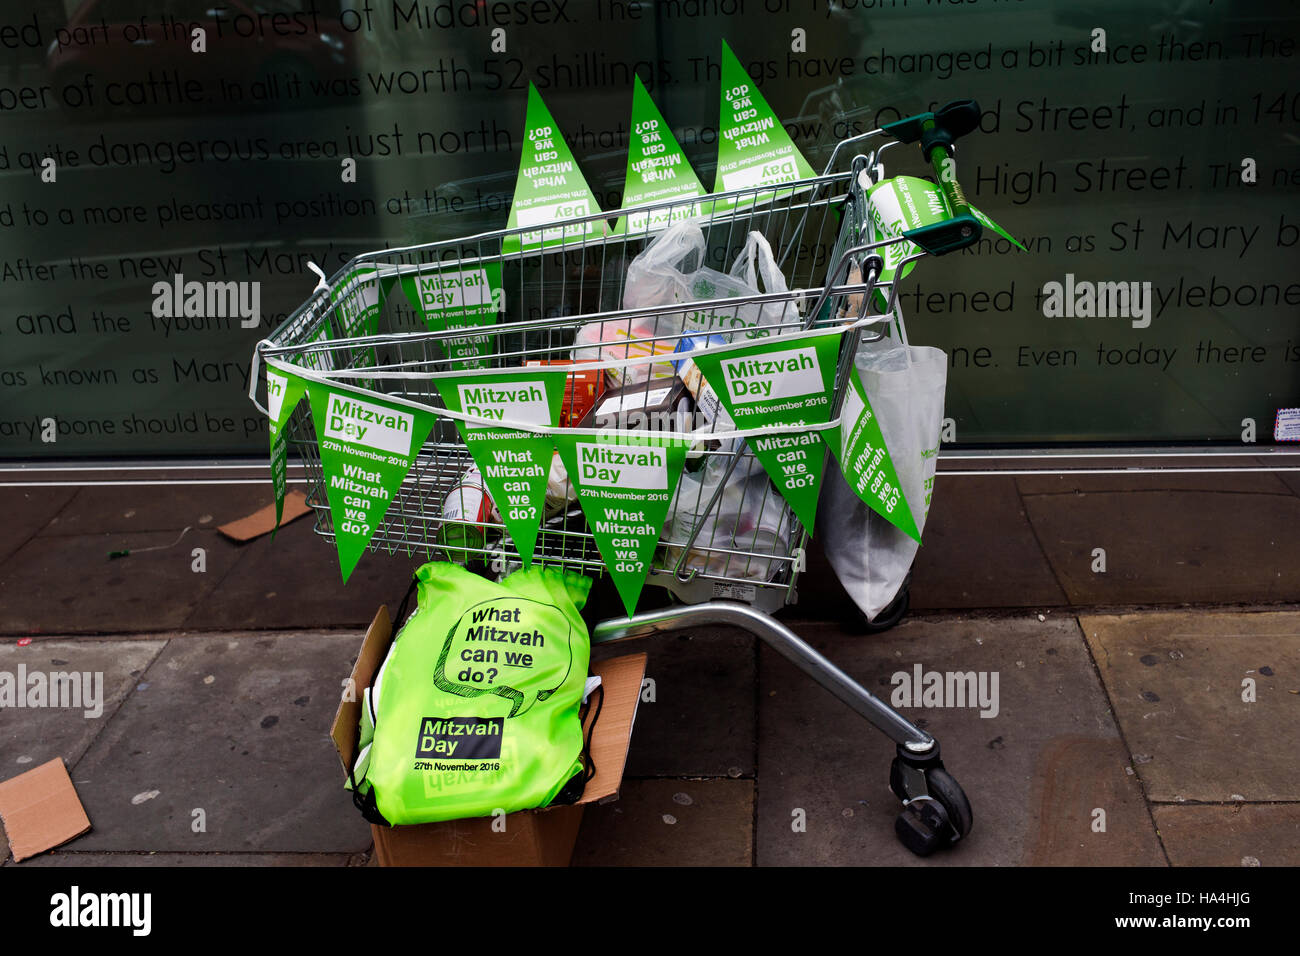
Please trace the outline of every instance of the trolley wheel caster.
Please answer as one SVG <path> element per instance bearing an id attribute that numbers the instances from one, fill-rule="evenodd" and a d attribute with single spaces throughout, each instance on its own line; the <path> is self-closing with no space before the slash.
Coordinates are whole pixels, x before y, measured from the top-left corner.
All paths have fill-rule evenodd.
<path id="1" fill-rule="evenodd" d="M 922 797 L 911 801 L 899 815 L 895 823 L 895 831 L 901 843 L 914 854 L 925 857 L 949 844 L 945 836 L 950 829 L 946 812 L 934 798 Z"/>
<path id="2" fill-rule="evenodd" d="M 951 846 L 970 833 L 973 823 L 973 814 L 968 800 L 961 787 L 942 765 L 936 744 L 931 754 L 918 758 L 908 753 L 901 747 L 891 767 L 890 788 L 905 805 L 895 824 L 896 834 L 905 847 L 919 856 L 928 856 L 936 850 Z"/>

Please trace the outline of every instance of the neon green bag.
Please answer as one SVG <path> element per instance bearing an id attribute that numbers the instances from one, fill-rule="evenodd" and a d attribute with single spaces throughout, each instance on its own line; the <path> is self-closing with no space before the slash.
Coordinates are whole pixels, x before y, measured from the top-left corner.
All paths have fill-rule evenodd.
<path id="1" fill-rule="evenodd" d="M 580 707 L 587 679 L 590 647 L 588 631 L 579 613 L 591 589 L 591 580 L 575 572 L 534 566 L 495 583 L 448 562 L 431 562 L 417 569 L 418 607 L 398 633 L 386 659 L 363 698 L 360 747 L 351 782 L 355 801 L 370 821 L 401 826 L 510 812 L 576 800 L 585 784 Z"/>

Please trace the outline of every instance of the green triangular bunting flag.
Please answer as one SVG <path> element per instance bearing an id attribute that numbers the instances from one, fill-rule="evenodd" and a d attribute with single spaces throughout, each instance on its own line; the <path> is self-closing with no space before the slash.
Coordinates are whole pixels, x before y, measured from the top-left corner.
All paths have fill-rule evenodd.
<path id="1" fill-rule="evenodd" d="M 544 511 L 548 477 L 554 448 L 551 436 L 527 431 L 492 427 L 457 420 L 457 426 L 526 568 L 530 567 Z M 565 371 L 517 371 L 434 380 L 449 410 L 547 427 L 557 426 L 563 400 L 566 375 Z"/>
<path id="2" fill-rule="evenodd" d="M 595 219 L 580 226 L 562 226 L 563 221 L 597 214 L 600 209 L 557 125 L 535 87 L 530 82 L 522 158 L 508 222 L 508 230 L 529 229 L 521 234 L 510 233 L 503 240 L 503 252 L 508 253 L 554 245 L 608 234 L 609 227 L 605 219 Z M 530 229 L 553 224 L 550 228 Z"/>
<path id="3" fill-rule="evenodd" d="M 720 349 L 695 356 L 695 362 L 739 430 L 780 425 L 813 425 L 830 421 L 840 335 L 823 333 L 732 349 Z M 806 529 L 813 529 L 826 454 L 817 431 L 792 428 L 789 433 L 748 438 L 749 445 Z"/>
<path id="4" fill-rule="evenodd" d="M 383 517 L 435 421 L 433 414 L 406 406 L 389 404 L 367 393 L 311 382 L 308 390 L 343 581 L 347 581 Z"/>
<path id="5" fill-rule="evenodd" d="M 972 206 L 971 211 L 974 216 L 986 228 L 990 229 L 1000 236 L 1006 239 L 1015 246 L 1023 251 L 1027 251 L 1022 244 L 998 224 L 976 207 Z"/>
<path id="6" fill-rule="evenodd" d="M 722 91 L 719 130 L 719 155 L 714 189 L 715 193 L 752 187 L 769 186 L 813 177 L 816 173 L 799 151 L 775 114 L 754 85 L 747 72 L 727 44 L 723 40 L 721 68 Z"/>
<path id="7" fill-rule="evenodd" d="M 893 463 L 859 376 L 854 373 L 841 410 L 841 427 L 823 434 L 827 444 L 836 455 L 846 482 L 864 503 L 915 540 L 921 541 L 911 505 L 905 498 Z"/>
<path id="8" fill-rule="evenodd" d="M 656 232 L 678 220 L 703 215 L 705 211 L 699 204 L 686 204 L 685 200 L 706 195 L 706 191 L 688 162 L 679 144 L 640 79 L 637 75 L 635 79 L 627 169 L 623 199 L 624 208 L 680 200 L 683 205 L 619 218 L 614 229 L 614 234 Z"/>
<path id="9" fill-rule="evenodd" d="M 401 286 L 408 300 L 430 331 L 437 332 L 462 329 L 473 330 L 475 334 L 444 340 L 443 347 L 454 369 L 474 369 L 488 367 L 495 336 L 481 330 L 495 324 L 504 303 L 500 262 L 485 262 L 454 270 L 433 270 L 401 275 Z"/>
<path id="10" fill-rule="evenodd" d="M 382 275 L 377 267 L 360 266 L 347 273 L 331 291 L 331 301 L 336 305 L 335 312 L 341 327 L 341 339 L 373 335 L 378 331 L 378 319 L 386 297 L 395 279 L 396 275 Z"/>
<path id="11" fill-rule="evenodd" d="M 370 266 L 359 266 L 348 273 L 328 292 L 328 313 L 305 344 L 343 342 L 350 338 L 376 334 L 378 330 L 378 318 L 382 311 L 384 301 L 396 277 L 382 274 L 380 269 Z M 342 353 L 333 349 L 314 351 L 304 351 L 298 361 L 306 368 L 322 371 L 334 370 Z M 375 351 L 372 347 L 368 352 L 345 358 L 344 365 L 351 367 L 365 367 L 377 364 Z M 309 320 L 327 311 L 314 304 Z M 362 380 L 356 384 L 369 388 L 372 383 Z"/>
<path id="12" fill-rule="evenodd" d="M 554 436 L 556 446 L 603 559 L 630 617 L 652 565 L 654 553 L 685 459 L 688 441 L 670 438 L 619 436 L 582 437 L 561 432 Z"/>
<path id="13" fill-rule="evenodd" d="M 286 488 L 287 454 L 287 442 L 283 434 L 283 427 L 305 393 L 305 383 L 295 375 L 267 367 L 267 407 L 269 414 L 268 428 L 270 439 L 270 466 L 275 502 L 275 526 L 272 532 L 273 538 L 280 525 Z"/>

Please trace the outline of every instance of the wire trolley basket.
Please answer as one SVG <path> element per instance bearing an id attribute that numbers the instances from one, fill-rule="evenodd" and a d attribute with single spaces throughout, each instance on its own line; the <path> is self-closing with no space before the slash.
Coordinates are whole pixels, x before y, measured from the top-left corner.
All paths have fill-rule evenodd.
<path id="1" fill-rule="evenodd" d="M 518 229 L 359 255 L 313 293 L 254 353 L 249 396 L 257 404 L 262 364 L 300 382 L 311 399 L 317 383 L 360 404 L 367 398 L 416 413 L 429 434 L 416 453 L 412 434 L 366 547 L 485 566 L 501 574 L 524 562 L 499 509 L 465 504 L 476 462 L 463 435 L 504 445 L 511 428 L 548 436 L 560 451 L 552 460 L 531 561 L 597 576 L 645 573 L 637 582 L 667 586 L 681 604 L 634 614 L 634 596 L 623 595 L 629 616 L 600 622 L 590 629 L 591 644 L 617 642 L 686 626 L 729 624 L 752 632 L 896 743 L 889 788 L 904 804 L 894 830 L 907 848 L 923 856 L 968 835 L 974 819 L 966 795 L 944 767 L 937 740 L 864 688 L 770 614 L 793 599 L 809 532 L 795 512 L 809 513 L 801 475 L 767 471 L 777 439 L 796 440 L 824 467 L 830 448 L 816 433 L 866 421 L 855 364 L 860 344 L 903 332 L 897 286 L 915 260 L 975 244 L 988 220 L 967 204 L 951 166 L 955 139 L 978 126 L 978 105 L 961 101 L 838 143 L 822 176 L 607 213 L 568 208 L 564 222 L 531 222 Z M 671 442 L 682 468 L 666 504 L 662 527 L 646 518 L 638 554 L 654 553 L 648 566 L 621 567 L 602 556 L 599 522 L 583 514 L 587 459 L 577 489 L 563 466 L 577 462 L 566 434 L 593 442 L 617 434 L 625 447 Z M 814 341 L 821 389 L 815 417 L 806 398 L 781 419 L 740 413 L 734 372 L 746 357 L 798 353 Z M 282 448 L 303 461 L 318 534 L 341 545 L 347 524 L 336 526 L 331 497 L 346 493 L 327 483 L 321 450 L 335 451 L 316 431 L 311 403 L 299 402 L 284 419 L 286 387 L 274 404 L 272 470 Z M 446 397 L 465 380 L 527 381 L 535 364 L 549 365 L 548 388 L 566 379 L 559 425 L 539 426 L 508 396 L 496 421 Z M 885 185 L 882 155 L 893 145 L 918 142 L 936 180 L 928 192 L 898 191 L 903 206 L 924 194 L 931 216 L 884 216 L 870 194 Z M 476 320 L 427 328 L 426 314 L 383 292 L 401 281 L 407 295 L 427 277 L 438 296 L 468 298 L 471 273 L 481 311 Z M 659 241 L 688 237 L 693 279 L 671 296 L 645 286 L 642 275 Z M 771 364 L 766 412 L 805 386 L 791 384 L 803 366 Z M 726 355 L 733 355 L 726 402 L 708 390 Z M 615 499 L 627 493 L 616 476 L 601 493 Z M 579 410 L 582 389 L 604 392 Z M 744 281 L 719 294 L 738 269 Z M 461 286 L 441 281 L 454 272 Z"/>
<path id="2" fill-rule="evenodd" d="M 808 533 L 754 456 L 755 436 L 688 400 L 664 412 L 664 381 L 684 372 L 690 359 L 712 349 L 836 332 L 839 338 L 831 416 L 819 429 L 836 426 L 859 343 L 881 337 L 897 310 L 897 280 L 911 260 L 972 244 L 980 232 L 954 180 L 949 191 L 951 216 L 935 227 L 892 236 L 870 220 L 866 190 L 882 176 L 885 150 L 924 135 L 918 126 L 894 125 L 840 142 L 822 176 L 544 223 L 356 256 L 256 348 L 249 396 L 257 404 L 258 364 L 286 367 L 303 378 L 421 407 L 436 417 L 432 430 L 370 537 L 369 548 L 510 570 L 522 561 L 497 510 L 468 516 L 446 505 L 475 466 L 457 424 L 468 417 L 448 409 L 434 380 L 470 368 L 512 369 L 541 364 L 568 371 L 567 404 L 602 373 L 605 387 L 618 386 L 609 420 L 626 433 L 673 436 L 689 442 L 686 463 L 668 511 L 645 583 L 664 586 L 689 605 L 717 598 L 740 599 L 769 612 L 793 600 Z M 628 309 L 628 267 L 669 224 L 690 220 L 703 236 L 699 264 L 726 273 L 758 232 L 775 252 L 783 287 L 717 299 L 702 288 L 699 297 Z M 430 330 L 400 295 L 379 299 L 378 288 L 416 277 L 480 271 L 499 276 L 495 324 Z M 600 577 L 607 566 L 563 468 L 555 463 L 549 478 L 546 510 L 532 559 Z M 292 413 L 284 428 L 288 449 L 303 461 L 318 534 L 333 542 L 335 530 L 313 417 L 304 402 Z M 382 303 L 374 324 L 357 321 L 365 303 Z M 589 422 L 569 421 L 579 433 L 593 434 Z M 631 224 L 621 233 L 607 228 L 616 218 Z M 880 141 L 865 153 L 855 147 L 875 138 Z"/>

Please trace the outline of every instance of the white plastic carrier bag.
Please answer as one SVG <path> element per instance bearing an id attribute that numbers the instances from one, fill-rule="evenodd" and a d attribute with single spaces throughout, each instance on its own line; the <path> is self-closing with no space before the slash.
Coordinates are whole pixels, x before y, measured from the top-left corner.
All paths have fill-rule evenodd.
<path id="1" fill-rule="evenodd" d="M 861 346 L 855 358 L 855 366 L 893 462 L 904 497 L 911 508 L 918 532 L 922 532 L 928 513 L 942 426 L 948 355 L 938 348 L 907 345 L 904 331 L 899 339 L 887 337 Z M 867 506 L 849 487 L 832 455 L 818 510 L 818 531 L 826 556 L 844 588 L 870 622 L 896 598 L 916 555 L 919 543 Z"/>
<path id="2" fill-rule="evenodd" d="M 708 244 L 699 223 L 688 220 L 674 224 L 646 247 L 629 265 L 622 306 L 628 310 L 790 291 L 767 240 L 760 232 L 751 231 L 728 274 L 704 265 Z M 713 306 L 584 325 L 575 336 L 573 357 L 616 360 L 673 351 L 677 344 L 672 338 L 648 342 L 638 340 L 700 331 L 722 335 L 728 343 L 768 336 L 770 327 L 784 324 L 789 331 L 797 327 L 801 300 L 787 300 L 779 302 L 728 306 L 723 302 Z M 636 384 L 654 376 L 672 375 L 670 368 L 658 363 L 608 371 L 614 385 Z"/>

